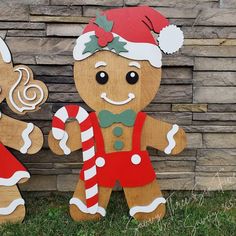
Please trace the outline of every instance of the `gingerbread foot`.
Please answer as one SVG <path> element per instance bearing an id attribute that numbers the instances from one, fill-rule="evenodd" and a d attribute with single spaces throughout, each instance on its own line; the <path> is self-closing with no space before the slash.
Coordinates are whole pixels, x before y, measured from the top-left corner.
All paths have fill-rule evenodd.
<path id="1" fill-rule="evenodd" d="M 25 203 L 21 196 L 17 186 L 15 185 L 13 186 L 0 186 L 0 197 L 1 195 L 0 202 L 0 224 L 5 223 L 19 223 L 23 221 L 25 217 L 25 208 L 24 203 Z"/>
<path id="2" fill-rule="evenodd" d="M 80 180 L 79 181 L 75 191 L 73 197 L 70 201 L 70 214 L 73 220 L 78 221 L 89 221 L 98 220 L 105 216 L 106 212 L 106 208 L 109 201 L 112 190 L 112 188 L 102 187 L 98 187 L 99 200 L 97 212 L 96 214 L 92 214 L 88 213 L 87 207 L 86 205 L 85 192 L 84 181 Z"/>
<path id="3" fill-rule="evenodd" d="M 165 207 L 165 203 L 166 201 L 162 196 L 159 185 L 155 179 L 154 181 L 147 185 L 141 187 L 125 188 L 124 189 L 124 190 L 128 205 L 130 209 L 130 215 L 132 216 L 139 221 L 143 221 L 158 220 L 164 217 L 166 209 Z"/>

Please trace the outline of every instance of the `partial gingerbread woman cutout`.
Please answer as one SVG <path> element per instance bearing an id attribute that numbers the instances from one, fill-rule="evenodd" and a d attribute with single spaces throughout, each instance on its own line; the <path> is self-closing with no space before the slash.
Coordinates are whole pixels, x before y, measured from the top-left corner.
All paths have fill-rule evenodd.
<path id="1" fill-rule="evenodd" d="M 130 215 L 139 220 L 161 219 L 165 213 L 165 200 L 156 179 L 156 175 L 146 149 L 149 146 L 173 155 L 180 153 L 186 146 L 186 134 L 177 124 L 171 124 L 157 120 L 140 111 L 153 100 L 159 88 L 161 79 L 161 51 L 170 54 L 178 50 L 183 44 L 183 32 L 177 27 L 169 24 L 168 20 L 154 9 L 145 6 L 139 7 L 108 10 L 91 20 L 81 36 L 77 39 L 73 54 L 75 59 L 74 70 L 74 78 L 77 89 L 84 102 L 96 111 L 89 114 L 81 107 L 74 105 L 65 106 L 57 111 L 52 122 L 52 131 L 49 135 L 49 146 L 57 155 L 68 154 L 82 147 L 84 165 L 80 174 L 80 178 L 73 197 L 70 202 L 70 214 L 75 221 L 96 220 L 106 215 L 106 209 L 113 188 L 117 179 L 123 188 L 130 211 Z M 152 30 L 159 35 L 156 42 L 151 32 Z M 69 117 L 77 120 L 68 123 Z"/>
<path id="2" fill-rule="evenodd" d="M 29 173 L 21 163 L 9 152 L 5 146 L 12 148 L 19 151 L 24 154 L 33 154 L 39 151 L 43 144 L 43 135 L 40 129 L 32 123 L 28 123 L 11 118 L 0 112 L 0 223 L 13 222 L 22 222 L 25 216 L 25 202 L 22 198 L 18 188 L 16 184 L 26 182 L 30 177 Z M 42 104 L 46 101 L 48 94 L 47 88 L 43 82 L 34 80 L 32 70 L 26 66 L 21 65 L 13 67 L 11 56 L 10 52 L 5 42 L 0 37 L 0 102 L 6 99 L 8 105 L 12 111 L 18 114 L 25 114 L 28 112 L 33 112 L 39 109 L 41 104 Z"/>

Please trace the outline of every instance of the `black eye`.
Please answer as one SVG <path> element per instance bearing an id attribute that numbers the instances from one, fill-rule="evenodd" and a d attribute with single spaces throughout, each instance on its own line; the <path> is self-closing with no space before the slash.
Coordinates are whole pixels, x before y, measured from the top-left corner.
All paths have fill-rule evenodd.
<path id="1" fill-rule="evenodd" d="M 139 78 L 139 77 L 138 73 L 134 71 L 131 71 L 126 74 L 126 79 L 129 84 L 133 84 L 137 83 L 137 82 Z"/>
<path id="2" fill-rule="evenodd" d="M 106 84 L 108 80 L 108 78 L 109 78 L 107 73 L 104 71 L 99 71 L 98 73 L 97 71 L 96 77 L 96 81 L 100 84 Z"/>

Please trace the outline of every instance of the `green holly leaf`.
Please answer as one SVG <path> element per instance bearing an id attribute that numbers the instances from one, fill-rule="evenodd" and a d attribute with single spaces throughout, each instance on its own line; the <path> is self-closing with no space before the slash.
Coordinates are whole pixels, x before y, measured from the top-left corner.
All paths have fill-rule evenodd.
<path id="1" fill-rule="evenodd" d="M 107 32 L 111 31 L 113 26 L 113 21 L 108 21 L 106 16 L 104 15 L 97 15 L 95 22 L 98 26 L 102 28 Z"/>
<path id="2" fill-rule="evenodd" d="M 128 51 L 124 46 L 128 43 L 119 41 L 119 37 L 117 36 L 118 37 L 114 37 L 113 41 L 108 44 L 107 46 L 109 49 L 110 50 L 114 49 L 117 54 L 119 54 L 121 52 L 128 52 Z"/>
<path id="3" fill-rule="evenodd" d="M 94 35 L 90 36 L 90 38 L 91 40 L 89 42 L 85 43 L 85 48 L 82 54 L 84 54 L 88 52 L 90 52 L 92 54 L 96 51 L 101 49 L 101 48 L 98 44 L 98 38 Z"/>

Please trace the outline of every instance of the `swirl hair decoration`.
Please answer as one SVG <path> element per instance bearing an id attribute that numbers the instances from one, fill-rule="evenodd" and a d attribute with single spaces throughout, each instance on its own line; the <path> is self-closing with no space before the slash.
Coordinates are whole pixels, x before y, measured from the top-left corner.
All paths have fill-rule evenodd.
<path id="1" fill-rule="evenodd" d="M 21 113 L 25 111 L 33 111 L 36 107 L 38 105 L 43 101 L 44 97 L 44 92 L 42 88 L 38 85 L 33 83 L 32 84 L 30 83 L 31 75 L 27 68 L 21 67 L 18 68 L 13 71 L 17 71 L 19 74 L 17 81 L 12 87 L 9 92 L 9 99 L 12 105 L 17 111 Z M 24 88 L 22 93 L 19 88 L 18 92 L 16 89 L 20 84 L 23 78 L 23 71 L 26 72 L 26 80 L 24 83 Z M 17 92 L 17 96 L 18 99 L 22 106 L 17 105 L 14 99 L 14 93 Z M 29 97 L 28 93 L 31 89 L 33 91 L 33 95 Z M 37 100 L 37 90 L 39 91 L 40 95 L 40 96 Z"/>

